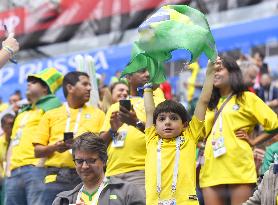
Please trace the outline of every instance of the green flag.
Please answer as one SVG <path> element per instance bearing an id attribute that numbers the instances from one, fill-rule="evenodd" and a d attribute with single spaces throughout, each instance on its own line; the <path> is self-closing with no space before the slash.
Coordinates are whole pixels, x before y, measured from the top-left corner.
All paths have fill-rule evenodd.
<path id="1" fill-rule="evenodd" d="M 197 10 L 185 5 L 168 5 L 162 7 L 150 17 L 140 25 L 138 29 L 139 35 L 138 41 L 134 42 L 132 50 L 132 55 L 130 64 L 123 71 L 122 75 L 132 73 L 144 68 L 148 69 L 150 72 L 150 82 L 155 83 L 160 83 L 166 80 L 165 75 L 165 70 L 163 67 L 164 62 L 171 58 L 171 52 L 177 49 L 187 49 L 191 55 L 190 63 L 194 62 L 203 51 L 210 60 L 215 61 L 217 54 L 215 42 L 204 14 Z M 140 61 L 144 58 L 144 60 L 145 64 Z M 149 67 L 154 66 L 156 67 Z"/>

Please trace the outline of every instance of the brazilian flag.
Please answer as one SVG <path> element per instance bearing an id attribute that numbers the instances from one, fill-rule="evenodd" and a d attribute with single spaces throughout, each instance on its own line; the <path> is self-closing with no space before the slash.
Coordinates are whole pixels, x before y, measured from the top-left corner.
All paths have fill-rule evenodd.
<path id="1" fill-rule="evenodd" d="M 164 82 L 166 79 L 164 65 L 165 61 L 171 59 L 171 52 L 178 49 L 185 49 L 189 51 L 191 56 L 187 63 L 192 63 L 204 52 L 210 60 L 215 61 L 217 53 L 215 42 L 204 14 L 197 10 L 185 5 L 167 5 L 162 7 L 141 24 L 138 29 L 138 40 L 133 43 L 131 60 L 122 73 L 122 76 L 133 73 L 145 68 L 150 72 L 150 82 L 158 84 Z"/>

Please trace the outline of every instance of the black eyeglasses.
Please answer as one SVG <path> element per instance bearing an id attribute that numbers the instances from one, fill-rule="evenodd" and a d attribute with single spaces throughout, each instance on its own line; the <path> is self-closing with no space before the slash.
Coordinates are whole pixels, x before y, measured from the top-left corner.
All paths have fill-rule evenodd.
<path id="1" fill-rule="evenodd" d="M 85 161 L 87 165 L 94 165 L 96 163 L 97 159 L 91 158 L 89 159 L 75 159 L 73 160 L 76 165 L 78 166 L 82 166 Z"/>

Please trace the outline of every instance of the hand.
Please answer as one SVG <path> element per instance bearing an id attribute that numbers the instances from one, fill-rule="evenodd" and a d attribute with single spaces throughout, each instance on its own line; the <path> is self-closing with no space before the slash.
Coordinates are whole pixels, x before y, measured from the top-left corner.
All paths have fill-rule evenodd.
<path id="1" fill-rule="evenodd" d="M 206 75 L 212 74 L 217 70 L 219 70 L 222 66 L 222 61 L 220 57 L 219 56 L 217 57 L 215 62 L 211 62 L 209 59 L 207 67 Z"/>
<path id="2" fill-rule="evenodd" d="M 136 123 L 138 120 L 137 116 L 133 108 L 134 107 L 131 107 L 131 111 L 127 110 L 125 107 L 121 106 L 120 105 L 119 117 L 120 121 L 129 125 L 136 126 Z"/>
<path id="3" fill-rule="evenodd" d="M 69 149 L 70 149 L 69 143 L 68 145 L 67 142 L 61 141 L 59 141 L 55 143 L 54 146 L 54 150 L 60 153 L 62 153 Z"/>
<path id="4" fill-rule="evenodd" d="M 265 151 L 263 149 L 255 148 L 253 151 L 253 153 L 255 161 L 257 161 L 262 162 L 262 161 L 264 157 Z"/>
<path id="5" fill-rule="evenodd" d="M 14 37 L 14 33 L 10 33 L 6 39 L 2 42 L 2 47 L 8 46 L 6 47 L 8 47 L 12 50 L 15 55 L 16 51 L 17 53 L 19 49 L 19 44 L 17 40 Z"/>
<path id="6" fill-rule="evenodd" d="M 111 129 L 116 132 L 117 132 L 117 130 L 121 127 L 123 123 L 121 121 L 119 117 L 119 111 L 114 111 L 116 112 L 112 112 L 110 119 L 110 121 Z"/>
<path id="7" fill-rule="evenodd" d="M 260 167 L 261 167 L 265 152 L 264 150 L 257 148 L 256 147 L 253 151 L 254 159 L 257 173 L 259 173 L 259 171 Z"/>
<path id="8" fill-rule="evenodd" d="M 235 131 L 235 134 L 239 139 L 244 140 L 251 146 L 254 146 L 254 140 L 250 138 L 250 137 L 246 131 L 244 130 L 239 130 Z"/>

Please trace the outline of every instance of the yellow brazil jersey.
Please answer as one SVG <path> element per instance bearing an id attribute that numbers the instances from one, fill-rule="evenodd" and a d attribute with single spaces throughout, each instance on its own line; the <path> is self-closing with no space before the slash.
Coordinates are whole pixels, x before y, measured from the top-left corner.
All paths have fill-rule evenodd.
<path id="1" fill-rule="evenodd" d="M 257 179 L 252 149 L 247 142 L 236 137 L 235 132 L 237 130 L 242 129 L 251 134 L 256 124 L 261 124 L 267 132 L 278 130 L 278 121 L 277 114 L 272 111 L 263 101 L 254 94 L 250 92 L 244 92 L 241 101 L 240 99 L 236 100 L 236 96 L 233 96 L 230 101 L 226 104 L 221 113 L 223 130 L 221 134 L 219 130 L 220 122 L 220 116 L 215 123 L 215 134 L 210 134 L 207 140 L 204 154 L 205 158 L 205 162 L 201 169 L 200 176 L 200 187 L 206 187 L 222 184 L 249 183 L 255 183 Z M 226 148 L 226 154 L 214 159 L 212 145 L 212 138 L 220 137 L 220 134 L 224 139 L 224 144 Z M 207 134 L 211 130 L 213 118 L 214 118 L 214 111 L 208 110 L 206 114 L 205 127 Z M 217 106 L 218 110 L 225 100 L 226 99 L 220 99 Z"/>
<path id="2" fill-rule="evenodd" d="M 93 203 L 92 202 L 95 200 L 96 194 L 96 192 L 95 192 L 91 194 L 87 193 L 89 192 L 83 191 L 81 195 L 81 197 L 80 201 L 84 203 L 85 205 L 89 205 Z M 97 200 L 96 202 L 98 202 Z"/>
<path id="3" fill-rule="evenodd" d="M 6 136 L 3 134 L 4 135 L 0 136 L 0 176 L 4 176 L 4 164 L 6 160 L 6 156 L 8 145 L 8 143 L 6 139 Z"/>
<path id="4" fill-rule="evenodd" d="M 160 200 L 176 199 L 177 204 L 182 205 L 186 205 L 190 204 L 195 205 L 199 204 L 196 195 L 196 162 L 195 158 L 196 152 L 196 144 L 205 122 L 199 121 L 194 115 L 188 126 L 182 134 L 182 143 L 180 149 L 180 157 L 178 167 L 178 174 L 176 191 L 173 196 L 171 189 L 176 152 L 176 138 L 170 139 L 163 139 L 161 149 L 161 187 Z M 158 204 L 157 181 L 157 152 L 159 137 L 154 126 L 146 129 L 147 150 L 145 170 L 146 194 L 146 204 L 149 205 Z"/>
<path id="5" fill-rule="evenodd" d="M 126 173 L 133 171 L 144 170 L 145 168 L 146 143 L 145 138 L 145 134 L 134 127 L 124 124 L 119 128 L 118 132 L 124 139 L 124 143 L 122 147 L 117 147 L 113 146 L 113 142 L 110 143 L 108 147 L 108 160 L 107 165 L 106 176 L 111 176 Z M 143 98 L 139 97 L 132 97 L 130 99 L 133 107 L 139 120 L 145 122 L 146 119 L 144 106 L 144 102 Z M 114 103 L 108 110 L 106 114 L 104 124 L 101 131 L 108 131 L 110 128 L 110 121 L 111 113 L 119 110 L 119 103 Z M 154 100 L 156 105 L 165 100 L 163 93 L 160 89 L 156 89 L 154 93 Z"/>
<path id="6" fill-rule="evenodd" d="M 93 201 L 95 203 L 93 204 L 98 204 L 99 195 L 101 194 L 98 193 L 98 189 L 97 189 L 92 193 L 91 194 L 84 190 L 82 192 L 81 196 L 80 201 L 84 203 L 84 205 L 91 205 Z M 107 181 L 104 186 L 104 188 L 108 185 Z M 115 195 L 110 195 L 110 200 L 111 198 L 111 196 L 117 196 Z"/>
<path id="7" fill-rule="evenodd" d="M 49 111 L 45 113 L 41 120 L 39 124 L 37 133 L 33 141 L 33 144 L 50 145 L 54 144 L 59 141 L 63 140 L 66 127 L 66 122 L 68 117 L 65 104 L 57 108 Z M 84 105 L 81 112 L 80 119 L 78 125 L 78 130 L 75 136 L 76 137 L 85 132 L 99 133 L 101 127 L 103 123 L 105 115 L 100 109 L 85 105 Z M 62 153 L 56 152 L 50 157 L 45 160 L 45 166 L 59 167 L 60 168 L 64 167 L 73 168 L 75 167 L 73 161 L 70 151 L 66 151 Z M 80 109 L 74 109 L 70 108 L 70 124 L 69 131 L 73 132 L 74 128 L 76 125 L 76 120 Z"/>
<path id="8" fill-rule="evenodd" d="M 34 152 L 34 148 L 32 142 L 32 140 L 36 132 L 37 128 L 37 126 L 44 113 L 42 109 L 36 109 L 36 108 L 31 110 L 25 111 L 21 113 L 16 117 L 13 128 L 12 132 L 11 141 L 12 150 L 11 151 L 11 162 L 10 169 L 12 170 L 19 167 L 32 164 L 33 165 L 37 165 L 39 160 L 38 158 L 35 158 Z"/>

